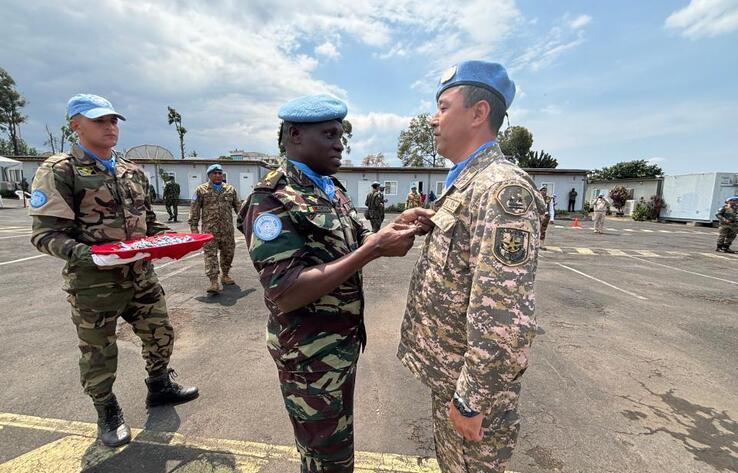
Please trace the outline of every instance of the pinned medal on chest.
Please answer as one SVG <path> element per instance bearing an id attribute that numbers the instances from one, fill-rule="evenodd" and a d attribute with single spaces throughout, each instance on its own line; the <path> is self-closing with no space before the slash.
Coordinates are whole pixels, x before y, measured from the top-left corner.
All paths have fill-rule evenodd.
<path id="1" fill-rule="evenodd" d="M 153 236 L 119 242 L 91 246 L 91 253 L 101 255 L 116 255 L 122 259 L 132 258 L 139 253 L 145 253 L 150 255 L 143 259 L 150 260 L 168 258 L 179 259 L 189 253 L 200 249 L 209 241 L 213 239 L 213 235 L 208 233 L 167 233 Z"/>

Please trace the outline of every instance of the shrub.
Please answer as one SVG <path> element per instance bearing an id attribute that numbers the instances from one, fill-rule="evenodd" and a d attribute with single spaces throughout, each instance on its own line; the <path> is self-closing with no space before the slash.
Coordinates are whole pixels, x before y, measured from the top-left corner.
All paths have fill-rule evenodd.
<path id="1" fill-rule="evenodd" d="M 666 208 L 666 204 L 664 200 L 655 195 L 650 198 L 646 205 L 648 210 L 649 219 L 656 220 L 659 218 L 660 212 L 663 208 Z"/>
<path id="2" fill-rule="evenodd" d="M 388 213 L 400 213 L 404 211 L 405 209 L 405 203 L 397 203 L 399 204 L 394 204 L 390 206 L 385 208 L 385 212 Z"/>
<path id="3" fill-rule="evenodd" d="M 624 215 L 623 209 L 629 196 L 627 189 L 623 186 L 616 186 L 610 191 L 609 196 L 612 202 L 612 206 L 614 206 L 617 210 L 617 215 L 620 216 Z"/>
<path id="4" fill-rule="evenodd" d="M 632 219 L 635 221 L 644 221 L 650 219 L 650 213 L 649 209 L 647 205 L 643 205 L 638 203 L 632 213 Z"/>
<path id="5" fill-rule="evenodd" d="M 593 211 L 593 207 L 591 203 L 589 201 L 585 201 L 583 204 L 583 211 L 587 213 L 591 213 Z"/>

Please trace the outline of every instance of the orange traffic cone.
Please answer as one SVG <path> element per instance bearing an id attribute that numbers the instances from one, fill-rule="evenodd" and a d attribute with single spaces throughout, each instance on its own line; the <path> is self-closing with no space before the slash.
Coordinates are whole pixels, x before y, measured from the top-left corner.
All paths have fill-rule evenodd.
<path id="1" fill-rule="evenodd" d="M 572 219 L 571 227 L 574 228 L 581 228 L 580 223 L 578 217 L 574 217 L 573 221 Z"/>

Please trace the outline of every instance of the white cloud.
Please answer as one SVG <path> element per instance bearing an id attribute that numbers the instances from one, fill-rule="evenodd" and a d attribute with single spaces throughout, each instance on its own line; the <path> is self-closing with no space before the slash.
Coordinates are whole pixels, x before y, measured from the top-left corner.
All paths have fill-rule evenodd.
<path id="1" fill-rule="evenodd" d="M 592 18 L 591 16 L 585 14 L 581 14 L 572 20 L 568 23 L 569 27 L 573 29 L 578 29 L 582 28 L 587 25 L 591 22 Z"/>
<path id="2" fill-rule="evenodd" d="M 708 37 L 713 37 L 738 30 L 738 3 L 734 0 L 691 0 L 687 6 L 672 13 L 665 21 L 665 27 L 670 29 L 679 30 L 683 36 L 693 40 Z"/>
<path id="3" fill-rule="evenodd" d="M 327 41 L 322 44 L 316 47 L 314 51 L 317 55 L 321 55 L 329 59 L 337 59 L 341 56 L 334 44 L 328 41 Z"/>
<path id="4" fill-rule="evenodd" d="M 413 117 L 390 113 L 371 112 L 363 114 L 350 114 L 347 118 L 352 124 L 355 131 L 351 143 L 352 150 L 351 154 L 345 157 L 359 163 L 364 156 L 380 152 L 384 153 L 389 160 L 393 160 L 396 156 L 397 140 L 401 131 L 407 127 Z"/>

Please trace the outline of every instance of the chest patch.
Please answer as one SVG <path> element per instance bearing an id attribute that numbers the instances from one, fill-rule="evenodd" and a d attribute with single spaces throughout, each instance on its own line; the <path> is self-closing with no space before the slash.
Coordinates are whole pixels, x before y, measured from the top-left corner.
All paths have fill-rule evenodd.
<path id="1" fill-rule="evenodd" d="M 253 232 L 256 237 L 264 241 L 270 241 L 275 239 L 280 235 L 282 228 L 282 222 L 278 217 L 270 213 L 263 213 L 256 218 L 253 225 Z"/>
<path id="2" fill-rule="evenodd" d="M 530 232 L 514 228 L 509 228 L 501 227 L 496 229 L 493 250 L 494 257 L 501 263 L 508 266 L 517 266 L 523 264 L 528 261 L 530 249 Z"/>
<path id="3" fill-rule="evenodd" d="M 503 211 L 509 214 L 517 216 L 526 214 L 530 209 L 534 201 L 534 197 L 531 191 L 522 186 L 513 184 L 502 187 L 497 193 L 496 198 Z"/>

